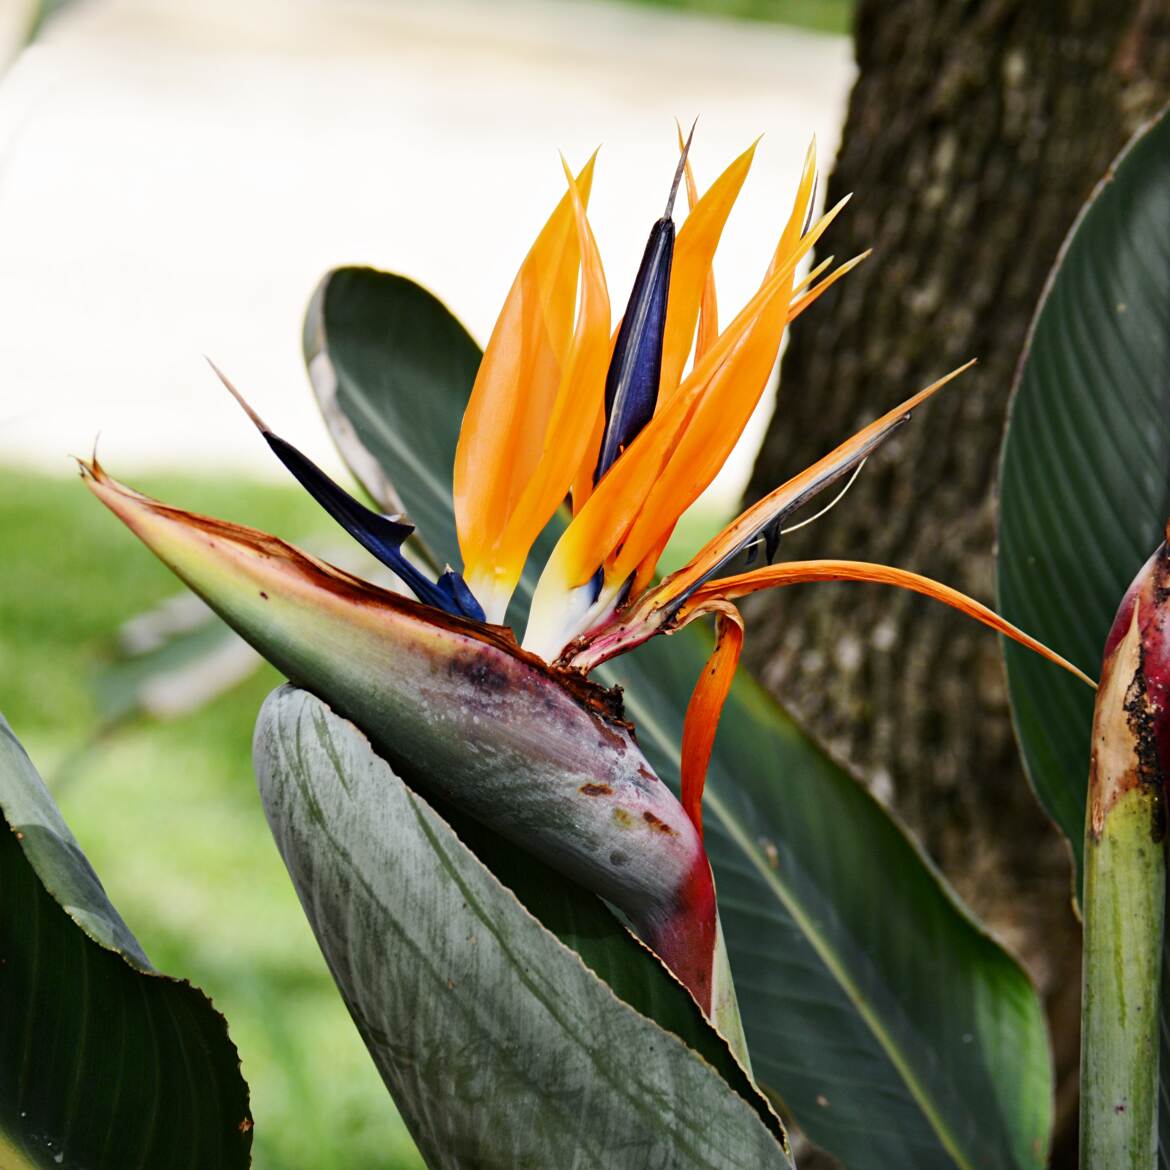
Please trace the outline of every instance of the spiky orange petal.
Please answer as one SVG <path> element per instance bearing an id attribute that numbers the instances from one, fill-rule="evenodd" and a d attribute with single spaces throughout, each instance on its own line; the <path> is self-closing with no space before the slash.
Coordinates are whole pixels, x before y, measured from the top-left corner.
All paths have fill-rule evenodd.
<path id="1" fill-rule="evenodd" d="M 581 294 L 576 326 L 537 460 L 494 551 L 494 575 L 509 595 L 520 577 L 530 547 L 567 494 L 593 436 L 599 409 L 603 408 L 605 371 L 610 349 L 610 304 L 601 260 L 575 179 L 566 166 L 581 262 Z"/>
<path id="2" fill-rule="evenodd" d="M 688 197 L 692 199 L 691 210 L 677 236 L 672 264 L 667 315 L 664 335 L 659 397 L 660 405 L 679 385 L 708 285 L 713 257 L 726 221 L 750 169 L 757 143 L 753 144 L 734 160 L 700 199 L 693 202 L 692 182 L 688 168 Z M 718 327 L 713 318 L 707 329 Z"/>
<path id="3" fill-rule="evenodd" d="M 709 266 L 700 303 L 699 320 L 695 343 L 694 363 L 701 360 L 718 337 L 718 313 L 716 289 L 713 266 Z M 688 154 L 685 164 L 685 175 L 689 210 L 693 211 L 699 199 L 690 159 Z M 685 150 L 685 145 L 681 128 L 676 122 L 680 150 Z"/>
<path id="4" fill-rule="evenodd" d="M 491 335 L 465 413 L 456 452 L 453 480 L 454 510 L 464 564 L 473 570 L 490 566 L 493 549 L 539 458 L 570 341 L 581 256 L 572 194 L 567 192 L 546 222 L 520 268 Z M 578 184 L 582 203 L 588 200 L 596 154 L 579 173 Z"/>
<path id="5" fill-rule="evenodd" d="M 800 238 L 805 235 L 805 225 L 809 221 L 817 180 L 816 155 L 816 141 L 814 137 L 808 146 L 792 211 L 779 240 L 769 267 L 768 275 L 772 275 L 781 266 Z M 848 195 L 839 205 L 840 206 L 849 199 Z"/>
<path id="6" fill-rule="evenodd" d="M 812 496 L 881 442 L 919 406 L 975 362 L 971 361 L 944 376 L 866 426 L 825 456 L 800 472 L 746 510 L 706 544 L 684 567 L 664 581 L 655 593 L 654 605 L 667 607 L 673 599 L 684 596 L 692 586 L 729 557 L 754 533 L 775 517 L 796 506 L 804 499 Z"/>
<path id="7" fill-rule="evenodd" d="M 795 284 L 793 291 L 794 296 L 803 292 L 808 288 L 831 266 L 835 259 L 835 255 L 830 255 L 809 270 L 803 278 Z"/>
<path id="8" fill-rule="evenodd" d="M 810 288 L 790 304 L 787 319 L 789 323 L 798 316 L 810 306 L 826 291 L 850 271 L 866 259 L 872 254 L 872 250 L 868 250 L 843 263 L 829 275 Z"/>

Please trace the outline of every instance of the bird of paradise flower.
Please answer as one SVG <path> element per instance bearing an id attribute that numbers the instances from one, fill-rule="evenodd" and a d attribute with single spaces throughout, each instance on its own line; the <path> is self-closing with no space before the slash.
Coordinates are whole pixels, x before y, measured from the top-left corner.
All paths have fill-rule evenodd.
<path id="1" fill-rule="evenodd" d="M 292 679 L 343 706 L 361 727 L 393 710 L 396 732 L 380 741 L 424 766 L 428 749 L 446 761 L 441 793 L 617 905 L 727 1034 L 739 1030 L 702 838 L 702 793 L 716 727 L 738 663 L 745 629 L 734 600 L 763 589 L 810 581 L 869 581 L 895 585 L 942 601 L 1090 681 L 1075 667 L 971 597 L 907 570 L 848 560 L 771 562 L 787 520 L 823 490 L 853 474 L 929 398 L 967 366 L 920 390 L 740 514 L 675 572 L 657 580 L 656 566 L 680 518 L 721 469 L 767 386 L 786 326 L 869 253 L 834 267 L 832 256 L 798 277 L 799 268 L 847 201 L 815 217 L 816 149 L 809 147 L 793 204 L 756 295 L 720 330 L 712 262 L 723 228 L 752 164 L 755 143 L 734 160 L 700 198 L 680 132 L 681 157 L 664 215 L 653 226 L 626 309 L 614 331 L 605 276 L 586 212 L 596 155 L 575 175 L 565 166 L 567 189 L 519 268 L 486 348 L 462 422 L 453 471 L 453 505 L 463 566 L 430 576 L 402 550 L 413 526 L 365 507 L 267 426 L 223 376 L 278 458 L 338 522 L 412 590 L 419 604 L 363 582 L 264 534 L 151 501 L 112 479 L 95 459 L 81 465 L 90 488 L 197 592 Z M 707 615 L 717 621 L 716 645 L 688 703 L 682 743 L 681 806 L 646 765 L 613 699 L 585 679 L 596 665 Z M 501 691 L 508 747 L 471 764 L 426 737 L 461 709 L 485 711 L 485 682 Z M 502 623 L 535 539 L 565 504 L 572 515 L 538 579 L 521 645 Z M 590 764 L 548 754 L 556 734 L 576 736 Z M 642 830 L 636 857 L 610 847 L 615 825 Z M 684 178 L 690 211 L 677 234 L 671 210 Z M 458 724 L 456 735 L 482 736 L 478 712 Z M 543 801 L 540 817 L 516 813 L 524 801 Z M 752 567 L 762 544 L 766 563 Z"/>

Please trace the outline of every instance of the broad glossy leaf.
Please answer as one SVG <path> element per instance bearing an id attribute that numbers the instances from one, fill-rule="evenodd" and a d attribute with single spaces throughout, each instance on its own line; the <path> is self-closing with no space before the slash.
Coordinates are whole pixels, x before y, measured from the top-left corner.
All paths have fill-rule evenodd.
<path id="1" fill-rule="evenodd" d="M 754 1108 L 692 1049 L 623 1002 L 516 900 L 425 801 L 400 781 L 358 730 L 308 693 L 286 686 L 272 694 L 261 712 L 255 743 L 256 771 L 270 825 L 315 933 L 359 1029 L 430 1166 L 485 1168 L 609 1165 L 723 1168 L 792 1166 Z M 571 930 L 585 933 L 600 907 L 587 898 Z"/>
<path id="2" fill-rule="evenodd" d="M 1010 405 L 1000 475 L 998 587 L 1002 612 L 1093 674 L 1099 669 L 1106 637 L 1125 588 L 1161 540 L 1170 512 L 1170 118 L 1164 115 L 1136 137 L 1114 163 L 1069 233 L 1033 323 Z M 1007 645 L 1006 656 L 1013 714 L 1029 777 L 1042 804 L 1067 835 L 1080 875 L 1094 697 L 1061 675 L 1040 679 L 1034 663 Z M 1163 974 L 1160 1136 L 1160 1165 L 1170 1168 L 1170 983 Z M 1163 970 L 1170 961 L 1170 940 L 1166 940 Z"/>
<path id="3" fill-rule="evenodd" d="M 1164 118 L 1124 151 L 1083 211 L 1065 243 L 1033 323 L 1010 406 L 1001 465 L 999 499 L 998 586 L 1001 612 L 1096 677 L 1106 636 L 1124 590 L 1160 540 L 1170 512 L 1170 121 Z M 1070 677 L 1046 671 L 1031 656 L 1005 645 L 1013 715 L 1029 777 L 1044 807 L 1067 835 L 1080 867 L 1094 695 Z"/>
<path id="4" fill-rule="evenodd" d="M 707 786 L 705 824 L 723 921 L 756 1075 L 787 1104 L 808 1135 L 837 1154 L 851 1170 L 946 1167 L 1038 1167 L 1044 1164 L 1051 1118 L 1051 1082 L 1045 1026 L 1036 994 L 1018 965 L 980 930 L 889 815 L 800 731 L 786 714 L 749 679 L 738 680 L 726 709 Z M 376 460 L 439 562 L 457 557 L 450 498 L 450 473 L 461 411 L 473 377 L 411 384 L 426 396 L 425 437 L 410 406 L 390 398 L 406 391 L 394 368 L 418 369 L 449 329 L 450 313 L 417 285 L 366 269 L 342 269 L 328 276 L 319 289 L 310 316 L 310 371 L 342 371 L 355 419 L 391 418 L 392 440 L 370 428 L 357 445 L 353 427 L 333 430 L 343 454 L 355 468 Z M 709 649 L 702 632 L 689 630 L 610 665 L 604 677 L 620 682 L 644 752 L 673 784 L 685 701 Z M 399 452 L 424 444 L 432 463 L 423 474 Z M 414 328 L 408 333 L 385 324 L 406 308 Z"/>
<path id="5" fill-rule="evenodd" d="M 252 1124 L 247 1089 L 224 1020 L 198 988 L 155 971 L 104 890 L 8 724 L 0 717 L 0 1136 L 0 1164 L 7 1170 L 49 1170 L 61 1166 L 89 1170 L 231 1170 L 248 1166 Z"/>

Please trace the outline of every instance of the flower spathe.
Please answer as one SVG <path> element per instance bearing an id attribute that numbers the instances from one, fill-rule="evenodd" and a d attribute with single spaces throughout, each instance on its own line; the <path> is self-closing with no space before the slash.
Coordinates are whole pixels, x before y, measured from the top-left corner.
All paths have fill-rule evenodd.
<path id="1" fill-rule="evenodd" d="M 615 327 L 603 265 L 587 216 L 596 157 L 575 174 L 565 165 L 566 190 L 520 266 L 484 353 L 463 419 L 452 474 L 452 499 L 463 566 L 431 576 L 403 551 L 413 529 L 404 518 L 380 516 L 355 500 L 241 402 L 274 453 L 344 528 L 400 577 L 422 604 L 406 607 L 266 536 L 147 500 L 113 481 L 95 463 L 84 466 L 90 486 L 149 546 L 299 684 L 340 702 L 365 730 L 381 710 L 330 654 L 349 654 L 346 628 L 372 645 L 397 647 L 368 660 L 382 672 L 374 688 L 423 741 L 426 721 L 394 687 L 395 653 L 424 653 L 473 686 L 473 674 L 455 668 L 471 655 L 491 656 L 517 687 L 558 687 L 577 705 L 595 701 L 582 680 L 599 663 L 707 615 L 717 620 L 717 643 L 688 705 L 683 741 L 681 808 L 652 775 L 615 760 L 607 779 L 557 786 L 551 764 L 533 773 L 533 783 L 552 785 L 567 811 L 535 833 L 505 803 L 522 798 L 501 779 L 499 808 L 477 772 L 473 813 L 622 907 L 710 1014 L 718 997 L 718 923 L 701 834 L 702 790 L 719 714 L 734 676 L 745 632 L 734 599 L 761 589 L 819 579 L 890 583 L 935 597 L 1075 671 L 1069 664 L 971 598 L 908 571 L 840 559 L 750 566 L 744 555 L 762 542 L 771 557 L 785 520 L 823 490 L 851 473 L 958 370 L 918 392 L 742 513 L 672 575 L 657 581 L 656 564 L 680 517 L 713 480 L 740 436 L 772 375 L 786 326 L 862 259 L 822 262 L 801 278 L 797 270 L 846 203 L 815 216 L 816 150 L 809 146 L 792 206 L 769 253 L 759 289 L 721 330 L 712 264 L 722 231 L 750 169 L 756 146 L 749 146 L 700 196 L 680 133 L 681 158 L 665 213 L 653 226 L 632 292 Z M 646 812 L 638 840 L 646 851 L 645 885 L 622 903 L 621 880 L 583 840 L 603 832 L 597 810 L 619 787 Z M 500 626 L 535 539 L 562 509 L 568 519 L 535 587 L 521 649 Z M 676 232 L 672 205 L 683 178 L 690 211 Z M 616 720 L 612 711 L 590 710 L 589 720 Z M 290 610 L 257 602 L 287 597 Z M 649 860 L 662 855 L 661 876 Z"/>

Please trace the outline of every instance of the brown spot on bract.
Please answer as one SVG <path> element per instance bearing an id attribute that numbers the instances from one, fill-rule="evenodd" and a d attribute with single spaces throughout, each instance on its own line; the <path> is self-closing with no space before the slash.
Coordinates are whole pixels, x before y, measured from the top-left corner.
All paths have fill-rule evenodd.
<path id="1" fill-rule="evenodd" d="M 613 789 L 609 785 L 602 783 L 594 783 L 590 782 L 580 786 L 579 791 L 583 794 L 590 797 L 609 795 L 613 794 Z"/>
<path id="2" fill-rule="evenodd" d="M 268 600 L 268 595 L 265 591 L 261 590 L 258 595 L 264 600 Z"/>
<path id="3" fill-rule="evenodd" d="M 676 831 L 649 810 L 645 810 L 642 815 L 645 822 L 655 831 L 672 835 L 677 835 Z"/>
<path id="4" fill-rule="evenodd" d="M 601 736 L 601 744 L 603 748 L 607 746 L 619 752 L 625 753 L 626 745 L 626 737 L 610 723 L 610 718 L 606 713 L 595 710 L 588 711 L 593 717 L 593 721 Z"/>
<path id="5" fill-rule="evenodd" d="M 658 779 L 655 774 L 644 764 L 639 764 L 637 770 L 640 776 L 648 781 L 654 782 Z"/>
<path id="6" fill-rule="evenodd" d="M 252 1130 L 254 1124 L 251 1118 L 245 1117 L 239 1122 L 238 1131 L 242 1134 L 246 1134 Z"/>

